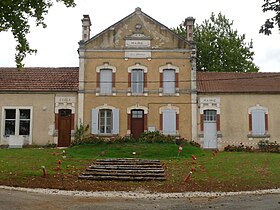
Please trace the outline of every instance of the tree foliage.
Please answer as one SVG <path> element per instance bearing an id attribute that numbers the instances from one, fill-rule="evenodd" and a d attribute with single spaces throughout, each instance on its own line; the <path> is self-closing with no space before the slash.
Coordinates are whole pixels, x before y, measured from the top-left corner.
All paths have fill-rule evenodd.
<path id="1" fill-rule="evenodd" d="M 263 25 L 261 27 L 259 31 L 261 33 L 265 33 L 263 34 L 268 35 L 272 34 L 271 30 L 277 25 L 278 27 L 279 32 L 280 30 L 280 0 L 264 0 L 265 3 L 262 6 L 263 13 L 264 12 L 275 12 L 276 14 L 274 17 L 267 19 Z"/>
<path id="2" fill-rule="evenodd" d="M 12 33 L 17 42 L 15 60 L 17 67 L 20 68 L 24 66 L 23 61 L 27 54 L 31 54 L 36 53 L 36 49 L 31 49 L 26 36 L 30 31 L 30 26 L 28 21 L 31 17 L 35 19 L 36 26 L 40 25 L 44 28 L 47 26 L 44 21 L 44 17 L 48 12 L 49 8 L 53 6 L 53 0 L 0 0 L 0 32 L 5 31 L 11 30 Z M 74 7 L 75 5 L 74 0 L 55 0 L 58 2 L 62 2 L 68 7 Z"/>
<path id="3" fill-rule="evenodd" d="M 246 43 L 245 38 L 245 34 L 239 36 L 237 30 L 232 30 L 233 21 L 229 21 L 225 16 L 220 13 L 216 16 L 216 15 L 212 13 L 209 19 L 204 20 L 201 25 L 196 24 L 194 32 L 194 40 L 196 44 L 197 48 L 197 70 L 209 71 L 222 72 L 224 71 L 229 72 L 256 72 L 260 69 L 253 63 L 254 52 L 252 52 L 252 43 Z M 185 36 L 185 30 L 182 24 L 173 30 L 181 36 Z"/>

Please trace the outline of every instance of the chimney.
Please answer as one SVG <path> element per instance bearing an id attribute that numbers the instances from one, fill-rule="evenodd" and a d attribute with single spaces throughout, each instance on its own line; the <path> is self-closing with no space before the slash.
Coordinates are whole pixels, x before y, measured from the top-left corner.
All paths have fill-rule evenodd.
<path id="1" fill-rule="evenodd" d="M 194 25 L 195 19 L 192 17 L 188 17 L 187 19 L 186 17 L 184 24 L 186 31 L 186 37 L 187 41 L 193 42 L 194 41 L 193 37 Z"/>
<path id="2" fill-rule="evenodd" d="M 90 29 L 91 23 L 89 15 L 83 15 L 82 24 L 82 40 L 85 42 L 90 39 Z"/>

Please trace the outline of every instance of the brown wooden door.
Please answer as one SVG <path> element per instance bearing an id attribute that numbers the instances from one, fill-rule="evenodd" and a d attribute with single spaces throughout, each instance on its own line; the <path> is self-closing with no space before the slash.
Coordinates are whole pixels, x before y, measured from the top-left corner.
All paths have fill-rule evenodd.
<path id="1" fill-rule="evenodd" d="M 144 131 L 144 114 L 143 110 L 132 110 L 131 113 L 131 133 L 133 138 L 139 138 L 140 136 Z"/>
<path id="2" fill-rule="evenodd" d="M 58 128 L 58 146 L 61 147 L 66 147 L 70 146 L 71 142 L 71 110 L 67 109 L 63 109 L 59 110 Z"/>

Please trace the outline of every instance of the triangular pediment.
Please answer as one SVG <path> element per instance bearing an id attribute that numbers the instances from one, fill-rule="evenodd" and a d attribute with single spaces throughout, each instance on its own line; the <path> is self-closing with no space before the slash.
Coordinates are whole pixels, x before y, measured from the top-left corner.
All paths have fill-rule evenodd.
<path id="1" fill-rule="evenodd" d="M 88 49 L 117 49 L 134 48 L 167 49 L 171 49 L 190 48 L 191 44 L 184 39 L 180 37 L 170 29 L 149 16 L 142 12 L 140 8 L 136 8 L 136 10 L 132 13 L 116 23 L 112 25 L 100 33 L 92 37 L 91 39 L 84 43 L 84 47 Z"/>

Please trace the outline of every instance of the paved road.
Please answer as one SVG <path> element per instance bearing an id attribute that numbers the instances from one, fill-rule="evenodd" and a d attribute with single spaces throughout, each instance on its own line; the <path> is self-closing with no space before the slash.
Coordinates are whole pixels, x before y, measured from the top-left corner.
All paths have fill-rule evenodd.
<path id="1" fill-rule="evenodd" d="M 209 198 L 169 198 L 159 199 L 149 198 L 145 199 L 117 198 L 103 198 L 74 196 L 54 195 L 39 193 L 19 191 L 0 189 L 0 210 L 13 210 L 17 209 L 24 210 L 30 209 L 39 210 L 46 210 L 50 209 L 55 210 L 59 209 L 78 210 L 88 210 L 92 209 L 105 210 L 126 210 L 159 209 L 183 210 L 194 209 L 246 209 L 257 209 L 272 210 L 280 209 L 280 194 L 234 196 L 232 196 Z"/>

